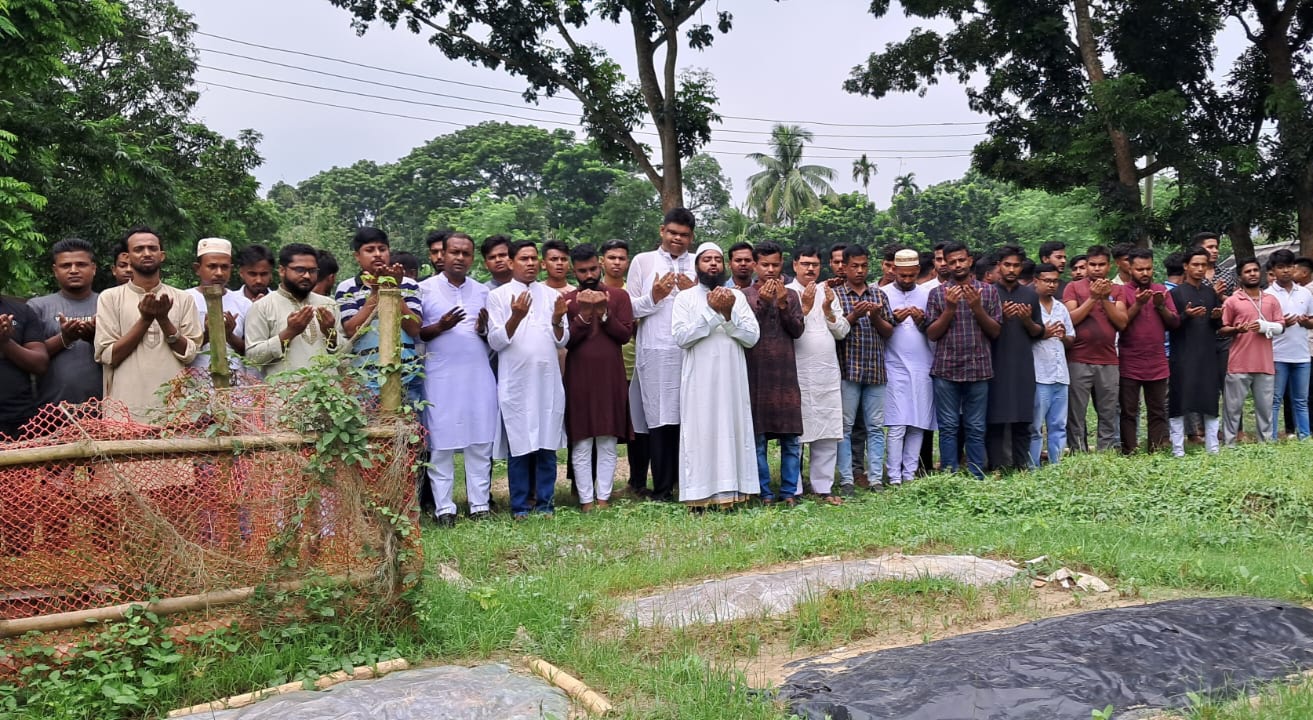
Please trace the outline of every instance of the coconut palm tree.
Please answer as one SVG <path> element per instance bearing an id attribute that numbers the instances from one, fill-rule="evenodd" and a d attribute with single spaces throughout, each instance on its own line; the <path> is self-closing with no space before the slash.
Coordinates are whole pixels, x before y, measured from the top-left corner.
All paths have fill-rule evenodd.
<path id="1" fill-rule="evenodd" d="M 772 128 L 770 142 L 771 154 L 751 153 L 746 156 L 760 165 L 763 169 L 749 178 L 746 205 L 763 223 L 771 225 L 791 225 L 802 212 L 819 206 L 821 196 L 833 195 L 834 191 L 829 183 L 835 176 L 834 170 L 826 166 L 801 164 L 804 144 L 813 140 L 813 133 L 799 126 L 776 125 Z"/>
<path id="2" fill-rule="evenodd" d="M 915 181 L 915 173 L 908 173 L 896 177 L 893 184 L 893 196 L 896 197 L 903 194 L 909 194 L 914 195 L 918 193 L 920 189 Z"/>
<path id="3" fill-rule="evenodd" d="M 869 200 L 869 184 L 872 177 L 878 173 L 878 169 L 877 164 L 869 160 L 864 152 L 859 159 L 853 161 L 852 172 L 852 178 L 854 182 L 860 181 Z"/>

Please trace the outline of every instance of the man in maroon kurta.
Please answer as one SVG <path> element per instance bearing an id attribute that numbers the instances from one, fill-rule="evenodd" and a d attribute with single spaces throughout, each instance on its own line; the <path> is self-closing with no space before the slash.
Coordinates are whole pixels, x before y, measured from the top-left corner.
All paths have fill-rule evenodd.
<path id="1" fill-rule="evenodd" d="M 565 363 L 564 382 L 566 393 L 565 423 L 582 511 L 589 512 L 596 501 L 598 507 L 608 507 L 615 472 L 618 441 L 628 440 L 631 434 L 628 407 L 628 392 L 622 349 L 634 331 L 634 320 L 628 291 L 603 285 L 596 249 L 591 245 L 579 245 L 569 253 L 579 288 L 569 296 L 567 312 L 570 332 Z"/>
<path id="2" fill-rule="evenodd" d="M 767 444 L 770 439 L 778 439 L 781 449 L 780 499 L 790 505 L 794 504 L 800 478 L 802 421 L 801 400 L 793 342 L 804 333 L 804 318 L 799 294 L 786 288 L 782 280 L 783 250 L 778 244 L 767 241 L 758 244 L 754 249 L 757 278 L 755 283 L 742 290 L 757 318 L 761 335 L 756 345 L 745 351 L 757 455 L 758 474 L 762 501 L 768 504 L 774 501 L 767 455 Z"/>

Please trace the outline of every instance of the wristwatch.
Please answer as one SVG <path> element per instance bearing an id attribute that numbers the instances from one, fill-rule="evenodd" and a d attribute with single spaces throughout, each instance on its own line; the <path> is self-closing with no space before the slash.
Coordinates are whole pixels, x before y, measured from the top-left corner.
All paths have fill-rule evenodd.
<path id="1" fill-rule="evenodd" d="M 180 340 L 182 336 L 179 332 L 165 337 L 165 345 L 171 346 Z"/>

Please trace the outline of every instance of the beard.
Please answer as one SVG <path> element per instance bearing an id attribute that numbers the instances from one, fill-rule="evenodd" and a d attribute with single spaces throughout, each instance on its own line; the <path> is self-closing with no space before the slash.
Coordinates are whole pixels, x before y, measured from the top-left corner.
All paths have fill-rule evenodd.
<path id="1" fill-rule="evenodd" d="M 698 280 L 702 285 L 708 289 L 713 289 L 724 285 L 727 278 L 727 273 L 723 270 L 717 274 L 713 274 L 698 270 L 697 275 Z"/>
<path id="2" fill-rule="evenodd" d="M 312 291 L 314 286 L 302 287 L 295 283 L 288 282 L 284 284 L 289 293 L 299 300 L 305 300 Z"/>
<path id="3" fill-rule="evenodd" d="M 586 290 L 595 291 L 599 289 L 601 284 L 601 276 L 585 281 L 579 281 L 579 288 L 582 290 Z"/>

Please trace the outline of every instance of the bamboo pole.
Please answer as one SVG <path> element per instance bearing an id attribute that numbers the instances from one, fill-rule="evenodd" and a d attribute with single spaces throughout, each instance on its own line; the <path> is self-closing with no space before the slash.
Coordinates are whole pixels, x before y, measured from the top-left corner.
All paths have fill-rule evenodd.
<path id="1" fill-rule="evenodd" d="M 130 602 L 112 606 L 8 620 L 0 620 L 0 638 L 15 637 L 32 631 L 43 632 L 76 628 L 91 622 L 109 622 L 123 619 L 129 611 L 135 608 L 162 615 L 205 610 L 214 607 L 236 604 L 247 600 L 255 594 L 258 588 L 253 586 L 143 602 Z M 294 591 L 306 584 L 305 579 L 273 584 L 267 587 L 275 591 Z M 346 583 L 351 579 L 347 574 L 328 577 L 330 583 Z"/>
<path id="2" fill-rule="evenodd" d="M 86 460 L 124 456 L 153 456 L 212 453 L 267 449 L 315 443 L 314 439 L 290 431 L 270 434 L 208 437 L 158 438 L 96 441 L 90 440 L 40 447 L 5 449 L 0 455 L 0 468 L 19 465 L 41 464 L 69 460 Z M 366 436 L 371 439 L 392 438 L 396 433 L 396 428 L 389 426 L 372 426 L 366 429 Z"/>
<path id="3" fill-rule="evenodd" d="M 381 403 L 383 411 L 394 414 L 400 411 L 403 396 L 401 375 L 397 368 L 400 362 L 401 336 L 401 323 L 403 312 L 403 305 L 400 287 L 381 287 L 379 291 L 379 345 L 378 362 L 384 369 L 381 393 Z"/>
<path id="4" fill-rule="evenodd" d="M 257 691 L 234 696 L 211 702 L 173 710 L 166 716 L 170 718 L 182 717 L 198 713 L 209 713 L 248 706 L 266 698 L 305 690 L 304 682 L 293 682 Z M 361 666 L 354 668 L 352 672 L 338 671 L 318 678 L 314 683 L 315 689 L 322 690 L 345 681 L 370 679 L 384 676 L 392 672 L 409 669 L 409 662 L 404 659 L 395 659 L 379 663 L 375 666 Z"/>
<path id="5" fill-rule="evenodd" d="M 225 389 L 230 387 L 230 377 L 231 371 L 229 365 L 226 326 L 222 300 L 227 289 L 225 287 L 208 285 L 201 288 L 206 307 L 206 327 L 209 339 L 210 370 L 213 386 L 217 389 Z"/>
<path id="6" fill-rule="evenodd" d="M 570 697 L 584 706 L 591 715 L 604 716 L 612 712 L 613 706 L 604 698 L 579 680 L 544 660 L 533 656 L 527 656 L 526 660 L 529 667 L 533 672 L 562 690 Z"/>

